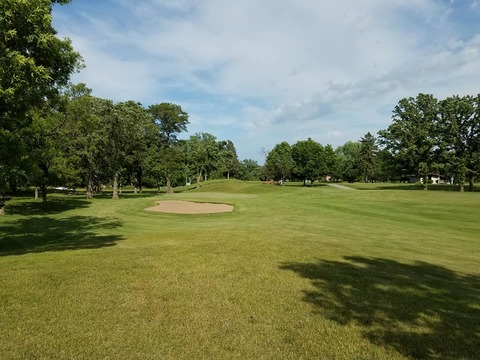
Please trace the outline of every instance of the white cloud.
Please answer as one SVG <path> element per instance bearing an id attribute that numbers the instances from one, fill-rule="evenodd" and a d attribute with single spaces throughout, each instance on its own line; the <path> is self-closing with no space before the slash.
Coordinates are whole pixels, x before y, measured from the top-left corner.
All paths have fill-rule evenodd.
<path id="1" fill-rule="evenodd" d="M 179 102 L 191 115 L 191 129 L 228 137 L 234 141 L 241 156 L 256 158 L 257 148 L 284 140 L 291 142 L 313 135 L 320 141 L 338 145 L 348 140 L 356 140 L 369 130 L 373 133 L 389 124 L 391 110 L 400 98 L 423 92 L 430 92 L 441 97 L 453 94 L 476 93 L 480 75 L 480 26 L 472 22 L 467 31 L 461 23 L 461 12 L 477 7 L 479 1 L 472 1 L 462 8 L 460 2 L 441 2 L 433 0 L 344 0 L 333 2 L 276 0 L 227 2 L 220 0 L 197 1 L 189 0 L 149 0 L 138 2 L 121 0 L 114 2 L 101 2 L 92 7 L 76 2 L 55 11 L 56 25 L 61 34 L 71 37 L 74 45 L 84 56 L 87 67 L 76 79 L 87 82 L 97 95 L 117 100 L 134 99 L 146 104 L 163 101 Z"/>

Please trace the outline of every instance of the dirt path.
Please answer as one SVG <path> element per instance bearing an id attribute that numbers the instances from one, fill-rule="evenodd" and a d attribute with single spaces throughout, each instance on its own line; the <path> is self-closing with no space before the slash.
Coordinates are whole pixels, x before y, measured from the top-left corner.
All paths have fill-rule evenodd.
<path id="1" fill-rule="evenodd" d="M 346 190 L 356 190 L 356 189 L 349 187 L 334 183 L 328 183 L 328 185 L 339 189 Z"/>

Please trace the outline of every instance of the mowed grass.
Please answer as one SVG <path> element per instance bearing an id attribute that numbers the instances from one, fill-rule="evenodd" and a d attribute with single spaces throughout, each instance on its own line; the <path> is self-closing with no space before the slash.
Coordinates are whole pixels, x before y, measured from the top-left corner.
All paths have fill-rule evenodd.
<path id="1" fill-rule="evenodd" d="M 171 195 L 127 194 L 117 201 L 105 198 L 88 201 L 79 196 L 52 195 L 47 212 L 41 211 L 39 203 L 26 197 L 7 203 L 7 215 L 0 219 L 0 359 L 420 359 L 478 359 L 480 350 L 480 193 L 430 192 L 391 189 L 346 191 L 326 186 L 303 187 L 293 184 L 283 187 L 230 180 L 209 182 L 200 189 Z M 201 215 L 177 215 L 143 211 L 161 199 L 181 199 L 205 202 L 220 202 L 236 205 L 233 213 Z"/>

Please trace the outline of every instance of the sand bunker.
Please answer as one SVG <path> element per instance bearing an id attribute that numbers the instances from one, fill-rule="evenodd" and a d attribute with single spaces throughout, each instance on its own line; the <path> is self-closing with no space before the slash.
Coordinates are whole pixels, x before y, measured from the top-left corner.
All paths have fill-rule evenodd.
<path id="1" fill-rule="evenodd" d="M 234 208 L 233 206 L 225 204 L 203 203 L 192 202 L 188 201 L 183 201 L 168 200 L 158 202 L 156 206 L 145 209 L 151 211 L 155 211 L 168 213 L 187 214 L 200 214 L 213 213 L 232 212 Z"/>

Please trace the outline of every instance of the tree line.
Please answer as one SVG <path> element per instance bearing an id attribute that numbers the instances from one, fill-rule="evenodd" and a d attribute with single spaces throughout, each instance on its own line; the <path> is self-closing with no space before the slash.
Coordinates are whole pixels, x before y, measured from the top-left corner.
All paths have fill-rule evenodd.
<path id="1" fill-rule="evenodd" d="M 248 164 L 259 167 L 253 160 L 239 161 L 234 144 L 229 140 L 217 140 L 214 135 L 203 132 L 195 134 L 184 140 L 178 140 L 179 134 L 187 130 L 189 115 L 180 105 L 169 103 L 159 103 L 146 108 L 136 101 L 117 102 L 92 96 L 85 84 L 70 84 L 60 92 L 54 103 L 49 101 L 28 110 L 31 118 L 28 126 L 21 129 L 24 139 L 22 144 L 25 148 L 21 161 L 12 162 L 8 172 L 4 174 L 10 193 L 20 187 L 32 186 L 39 189 L 46 203 L 47 187 L 60 186 L 74 189 L 80 187 L 85 188 L 87 198 L 91 198 L 106 186 L 112 186 L 112 198 L 117 199 L 122 185 L 131 185 L 140 193 L 145 184 L 151 187 L 165 186 L 167 194 L 173 192 L 173 186 L 185 185 L 194 179 L 198 187 L 202 180 L 209 178 L 229 177 L 252 178 L 252 171 L 248 169 Z"/>
<path id="2" fill-rule="evenodd" d="M 52 25 L 52 6 L 67 4 L 70 0 L 1 0 L 0 6 L 0 212 L 4 211 L 4 204 L 10 194 L 16 193 L 18 189 L 33 187 L 42 195 L 44 205 L 47 199 L 47 188 L 51 186 L 70 188 L 85 187 L 88 199 L 111 183 L 113 198 L 118 198 L 122 184 L 131 184 L 140 192 L 143 184 L 160 187 L 165 186 L 167 192 L 171 192 L 173 186 L 190 182 L 195 176 L 197 184 L 208 177 L 233 176 L 248 180 L 258 178 L 260 166 L 253 160 L 239 161 L 234 144 L 230 140 L 220 141 L 210 133 L 198 133 L 185 140 L 180 140 L 176 137 L 187 130 L 188 114 L 178 104 L 160 103 L 145 108 L 136 101 L 117 102 L 95 97 L 85 84 L 69 84 L 70 76 L 84 67 L 81 55 L 74 50 L 69 39 L 59 39 Z"/>
<path id="3" fill-rule="evenodd" d="M 158 103 L 146 108 L 136 101 L 117 102 L 95 97 L 85 84 L 69 84 L 71 74 L 82 69 L 84 65 L 80 54 L 74 50 L 69 39 L 59 39 L 51 23 L 53 4 L 67 4 L 70 0 L 2 0 L 0 4 L 0 213 L 9 194 L 15 193 L 19 188 L 32 187 L 39 189 L 45 204 L 48 186 L 84 187 L 88 198 L 101 191 L 105 185 L 112 185 L 112 198 L 118 198 L 122 184 L 131 184 L 140 192 L 143 184 L 156 187 L 165 186 L 167 193 L 175 186 L 209 178 L 232 177 L 245 180 L 274 179 L 283 183 L 291 179 L 310 183 L 326 177 L 351 181 L 400 181 L 409 176 L 419 176 L 427 189 L 429 173 L 440 173 L 455 180 L 462 192 L 465 181 L 471 190 L 480 170 L 480 96 L 453 96 L 440 101 L 428 93 L 400 100 L 393 110 L 392 124 L 375 136 L 368 132 L 358 141 L 350 141 L 334 150 L 331 145 L 323 146 L 310 138 L 291 145 L 286 142 L 278 143 L 266 156 L 264 168 L 251 158 L 239 162 L 234 143 L 228 140 L 218 140 L 210 133 L 198 133 L 185 140 L 178 140 L 178 135 L 187 130 L 188 114 L 178 104 Z"/>
<path id="4" fill-rule="evenodd" d="M 288 179 L 312 182 L 330 176 L 333 180 L 358 181 L 404 181 L 415 178 L 419 179 L 426 191 L 428 187 L 429 175 L 440 174 L 450 182 L 457 184 L 460 191 L 464 191 L 464 184 L 468 182 L 469 191 L 473 191 L 475 178 L 480 175 L 480 96 L 452 96 L 442 100 L 436 99 L 433 95 L 420 93 L 415 97 L 401 99 L 393 110 L 392 123 L 387 129 L 379 131 L 376 137 L 369 132 L 358 141 L 349 141 L 334 150 L 331 145 L 324 146 L 310 139 L 290 145 L 286 142 L 278 143 L 267 155 L 265 165 L 266 174 L 273 179 L 283 182 Z"/>

